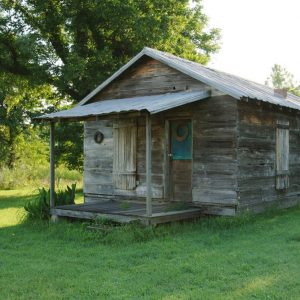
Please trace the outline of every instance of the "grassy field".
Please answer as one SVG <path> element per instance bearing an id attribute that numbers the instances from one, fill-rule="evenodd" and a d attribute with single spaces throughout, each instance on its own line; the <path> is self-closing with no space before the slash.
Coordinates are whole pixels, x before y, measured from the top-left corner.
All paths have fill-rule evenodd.
<path id="1" fill-rule="evenodd" d="M 275 213 L 271 212 L 257 217 L 247 216 L 238 219 L 212 218 L 194 222 L 164 226 L 153 229 L 142 229 L 137 226 L 127 226 L 114 229 L 108 233 L 86 231 L 86 224 L 77 222 L 71 223 L 63 222 L 55 224 L 44 222 L 34 223 L 22 222 L 23 204 L 34 196 L 29 190 L 16 190 L 14 191 L 0 191 L 0 299 L 7 299 L 300 299 L 300 208 L 291 209 Z"/>

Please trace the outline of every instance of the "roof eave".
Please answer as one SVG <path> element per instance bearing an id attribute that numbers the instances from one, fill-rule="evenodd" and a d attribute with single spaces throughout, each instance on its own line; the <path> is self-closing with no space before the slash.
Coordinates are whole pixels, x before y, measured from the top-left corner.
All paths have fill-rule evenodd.
<path id="1" fill-rule="evenodd" d="M 149 96 L 145 96 L 133 98 L 133 102 L 131 104 L 129 98 L 101 101 L 102 105 L 102 109 L 97 107 L 97 103 L 87 104 L 86 106 L 74 107 L 70 109 L 44 115 L 36 118 L 39 121 L 49 121 L 73 119 L 81 120 L 88 119 L 92 117 L 99 117 L 124 114 L 140 114 L 147 112 L 153 115 L 168 110 L 174 109 L 183 105 L 188 104 L 208 98 L 212 95 L 210 90 L 202 90 L 204 91 L 189 92 L 169 93 Z M 111 103 L 116 101 L 122 102 L 126 101 L 126 107 L 121 103 L 116 106 L 111 106 Z M 134 100 L 139 100 L 137 105 Z M 144 102 L 143 106 L 139 105 Z M 106 106 L 110 107 L 108 110 Z"/>

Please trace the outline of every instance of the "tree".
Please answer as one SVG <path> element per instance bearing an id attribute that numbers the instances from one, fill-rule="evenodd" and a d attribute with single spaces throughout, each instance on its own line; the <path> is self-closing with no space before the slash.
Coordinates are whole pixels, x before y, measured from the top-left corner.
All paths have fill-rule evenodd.
<path id="1" fill-rule="evenodd" d="M 14 168 L 17 158 L 17 145 L 21 135 L 25 136 L 30 134 L 31 124 L 31 119 L 51 107 L 49 103 L 54 104 L 54 100 L 50 101 L 55 93 L 52 90 L 51 86 L 41 86 L 43 85 L 34 86 L 30 85 L 27 81 L 17 76 L 9 75 L 2 75 L 0 78 L 0 142 L 1 146 L 0 157 L 0 162 L 4 163 L 10 168 Z"/>
<path id="2" fill-rule="evenodd" d="M 272 68 L 271 74 L 270 75 L 267 79 L 266 81 L 266 85 L 270 85 L 274 87 L 275 88 L 283 89 L 287 89 L 289 92 L 294 94 L 300 96 L 300 87 L 299 83 L 296 82 L 293 75 L 283 67 L 277 64 L 275 64 Z"/>
<path id="3" fill-rule="evenodd" d="M 219 29 L 208 29 L 208 20 L 202 10 L 201 0 L 194 1 L 195 6 L 191 7 L 190 0 L 145 0 L 141 1 L 131 0 L 126 1 L 120 0 L 49 0 L 45 1 L 35 0 L 0 0 L 0 81 L 3 76 L 14 76 L 27 82 L 32 86 L 50 86 L 60 99 L 68 98 L 76 103 L 119 68 L 145 46 L 153 47 L 165 51 L 205 64 L 209 61 L 211 55 L 218 50 Z M 74 161 L 74 154 L 65 152 L 64 149 L 71 149 L 76 154 L 82 147 L 82 126 L 76 124 L 72 125 L 59 125 L 59 135 L 60 144 L 57 150 L 59 154 L 59 159 L 66 161 L 68 165 L 75 167 L 81 166 L 80 158 Z M 26 107 L 29 100 L 25 97 L 21 107 Z M 8 112 L 3 112 L 6 119 Z M 72 136 L 68 135 L 69 131 L 73 132 Z"/>
<path id="4" fill-rule="evenodd" d="M 207 30 L 207 17 L 202 13 L 201 1 L 196 1 L 195 7 L 191 9 L 189 0 L 150 0 L 138 1 L 108 0 L 104 1 L 92 0 L 0 0 L 0 7 L 3 12 L 0 21 L 0 69 L 4 72 L 25 76 L 31 80 L 53 85 L 64 95 L 68 95 L 77 102 L 145 46 L 155 47 L 205 64 L 218 48 L 219 31 L 215 29 Z"/>

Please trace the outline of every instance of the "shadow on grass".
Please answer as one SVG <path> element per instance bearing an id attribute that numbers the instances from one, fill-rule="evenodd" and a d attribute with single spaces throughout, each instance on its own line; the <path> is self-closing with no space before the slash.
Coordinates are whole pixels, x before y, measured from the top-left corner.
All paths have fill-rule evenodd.
<path id="1" fill-rule="evenodd" d="M 25 204 L 29 201 L 34 199 L 38 194 L 38 190 L 36 189 L 31 192 L 28 192 L 28 194 L 22 195 L 19 196 L 15 194 L 13 195 L 0 195 L 0 211 L 1 209 L 14 208 L 19 208 L 24 207 Z M 83 188 L 76 189 L 76 199 L 82 198 L 83 196 L 83 190 Z M 5 192 L 11 191 L 9 190 L 5 190 Z"/>
<path id="2" fill-rule="evenodd" d="M 23 207 L 26 202 L 33 199 L 37 196 L 33 194 L 30 195 L 18 196 L 0 196 L 0 209 L 4 209 L 11 208 L 16 207 L 14 208 L 19 208 Z"/>
<path id="3" fill-rule="evenodd" d="M 243 231 L 264 230 L 269 227 L 272 222 L 278 223 L 278 219 L 290 215 L 300 215 L 300 206 L 288 209 L 280 210 L 271 209 L 259 215 L 255 215 L 249 212 L 243 214 L 236 217 L 218 217 L 206 216 L 195 220 L 176 222 L 168 224 L 163 224 L 156 227 L 144 227 L 136 223 L 132 224 L 118 225 L 110 223 L 91 221 L 89 222 L 64 220 L 54 224 L 50 220 L 38 221 L 24 219 L 18 224 L 0 228 L 0 231 L 10 233 L 17 231 L 26 234 L 34 233 L 43 235 L 46 234 L 50 238 L 68 241 L 75 241 L 87 244 L 94 244 L 125 245 L 129 245 L 133 243 L 142 243 L 150 241 L 176 237 L 182 235 L 189 235 L 198 232 L 210 237 L 214 235 L 218 236 L 239 234 Z M 34 198 L 36 195 L 26 195 L 22 196 L 0 196 L 0 214 L 2 209 L 15 207 L 18 208 L 23 207 L 26 202 Z M 98 230 L 87 230 L 87 225 L 95 225 L 99 227 Z M 82 195 L 82 189 L 76 192 L 77 197 Z M 217 242 L 221 239 L 214 239 Z M 215 242 L 211 238 L 210 242 Z"/>

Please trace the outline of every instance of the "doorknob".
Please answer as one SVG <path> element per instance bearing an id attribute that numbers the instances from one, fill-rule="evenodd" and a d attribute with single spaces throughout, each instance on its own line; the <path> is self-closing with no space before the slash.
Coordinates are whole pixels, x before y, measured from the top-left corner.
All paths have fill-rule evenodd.
<path id="1" fill-rule="evenodd" d="M 174 154 L 170 153 L 169 152 L 168 157 L 172 158 L 174 156 L 172 155 Z"/>

